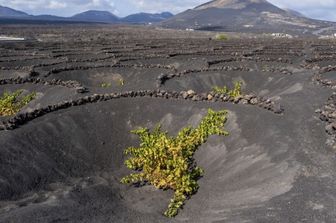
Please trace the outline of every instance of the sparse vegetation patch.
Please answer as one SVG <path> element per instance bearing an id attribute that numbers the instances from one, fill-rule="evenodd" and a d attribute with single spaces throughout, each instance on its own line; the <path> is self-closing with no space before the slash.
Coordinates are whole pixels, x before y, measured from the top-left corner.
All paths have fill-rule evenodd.
<path id="1" fill-rule="evenodd" d="M 5 91 L 1 97 L 0 98 L 0 116 L 9 116 L 15 114 L 20 111 L 20 109 L 26 105 L 36 97 L 36 93 L 34 92 L 30 94 L 23 96 L 21 96 L 23 92 L 23 90 L 18 90 L 12 93 Z"/>
<path id="2" fill-rule="evenodd" d="M 111 83 L 103 82 L 101 85 L 102 88 L 108 88 L 112 86 L 112 84 Z"/>
<path id="3" fill-rule="evenodd" d="M 118 79 L 118 82 L 119 86 L 124 86 L 125 84 L 125 82 L 123 78 L 119 78 L 121 79 Z"/>
<path id="4" fill-rule="evenodd" d="M 173 217 L 177 215 L 179 210 L 190 196 L 197 192 L 199 186 L 197 180 L 202 176 L 204 171 L 194 163 L 193 155 L 200 145 L 206 142 L 209 136 L 214 135 L 229 135 L 223 128 L 226 121 L 226 110 L 217 112 L 210 109 L 197 128 L 187 127 L 182 129 L 176 137 L 171 137 L 158 126 L 152 131 L 146 128 L 141 128 L 131 132 L 139 136 L 141 142 L 138 148 L 131 147 L 126 149 L 125 154 L 131 157 L 126 160 L 125 164 L 128 168 L 137 172 L 131 174 L 123 178 L 121 182 L 125 184 L 134 183 L 148 183 L 159 189 L 172 189 L 174 192 L 174 197 L 172 198 L 168 207 L 164 214 L 168 217 Z"/>
<path id="5" fill-rule="evenodd" d="M 220 94 L 226 94 L 230 96 L 231 97 L 236 98 L 242 95 L 242 89 L 241 91 L 242 83 L 241 81 L 237 81 L 235 82 L 234 83 L 234 88 L 230 90 L 227 86 L 221 87 L 215 86 L 213 89 L 214 92 Z"/>
<path id="6" fill-rule="evenodd" d="M 217 34 L 215 37 L 216 40 L 223 40 L 221 41 L 229 40 L 228 36 L 224 34 Z"/>

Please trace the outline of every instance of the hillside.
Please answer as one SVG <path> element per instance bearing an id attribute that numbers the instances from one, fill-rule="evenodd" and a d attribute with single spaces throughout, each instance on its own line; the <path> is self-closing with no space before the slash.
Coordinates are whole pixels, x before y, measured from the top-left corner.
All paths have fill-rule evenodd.
<path id="1" fill-rule="evenodd" d="M 291 10 L 284 10 L 272 4 L 265 0 L 216 0 L 200 5 L 193 9 L 181 13 L 161 23 L 164 28 L 190 29 L 211 30 L 222 31 L 245 32 L 284 32 L 294 34 L 303 34 L 312 33 L 317 30 L 335 25 L 336 23 L 320 21 L 308 18 Z"/>
<path id="2" fill-rule="evenodd" d="M 39 23 L 58 23 L 62 22 L 71 23 L 85 22 L 96 23 L 117 23 L 126 24 L 130 23 L 134 24 L 155 23 L 160 22 L 169 18 L 173 17 L 173 14 L 169 12 L 155 13 L 145 13 L 143 12 L 129 15 L 125 17 L 121 18 L 115 15 L 108 11 L 90 10 L 80 13 L 74 15 L 70 17 L 64 17 L 52 15 L 30 15 L 24 12 L 16 10 L 11 8 L 0 6 L 0 23 L 7 24 L 23 23 L 26 24 L 30 23 L 34 24 Z"/>
<path id="3" fill-rule="evenodd" d="M 71 17 L 72 20 L 82 21 L 99 22 L 114 23 L 119 21 L 119 18 L 113 14 L 107 11 L 102 11 L 90 10 L 85 12 L 77 14 Z"/>
<path id="4" fill-rule="evenodd" d="M 20 11 L 9 8 L 8 7 L 0 6 L 0 17 L 28 17 L 29 15 L 27 13 Z"/>
<path id="5" fill-rule="evenodd" d="M 160 13 L 157 13 L 153 14 L 149 13 L 139 13 L 130 15 L 125 17 L 121 19 L 121 21 L 129 23 L 142 23 L 159 22 L 165 20 L 174 16 L 172 13 L 168 12 L 164 12 Z"/>

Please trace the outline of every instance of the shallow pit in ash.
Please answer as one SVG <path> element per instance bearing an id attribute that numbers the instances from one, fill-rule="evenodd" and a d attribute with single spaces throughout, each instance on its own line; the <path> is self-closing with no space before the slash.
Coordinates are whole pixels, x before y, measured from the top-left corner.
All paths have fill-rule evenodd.
<path id="1" fill-rule="evenodd" d="M 265 96 L 276 90 L 286 89 L 288 87 L 289 79 L 295 79 L 295 77 L 279 72 L 271 72 L 249 71 L 208 71 L 204 72 L 193 72 L 181 75 L 165 81 L 164 86 L 165 89 L 174 90 L 181 90 L 196 89 L 200 92 L 208 92 L 212 91 L 216 86 L 221 88 L 225 86 L 230 89 L 234 89 L 234 83 L 238 82 L 242 82 L 242 91 L 246 94 L 253 93 L 261 96 Z"/>
<path id="2" fill-rule="evenodd" d="M 105 85 L 107 85 L 103 88 L 109 88 L 113 91 L 131 90 L 148 89 L 156 89 L 156 79 L 160 74 L 164 74 L 169 72 L 169 70 L 157 68 L 148 68 L 126 67 L 121 68 L 115 67 L 111 68 L 89 68 L 91 69 L 65 71 L 58 73 L 49 75 L 48 79 L 60 79 L 66 81 L 75 80 L 87 87 L 92 88 L 101 88 Z"/>
<path id="3" fill-rule="evenodd" d="M 141 126 L 152 128 L 158 123 L 162 123 L 162 127 L 173 135 L 180 129 L 187 125 L 197 125 L 209 107 L 219 110 L 224 108 L 222 104 L 203 105 L 177 101 L 167 102 L 162 99 L 122 99 L 114 101 L 87 105 L 53 113 L 32 121 L 18 129 L 10 132 L 1 132 L 1 143 L 5 149 L 1 150 L 1 184 L 2 214 L 6 219 L 18 221 L 27 218 L 33 220 L 38 211 L 47 218 L 64 212 L 77 210 L 79 215 L 89 212 L 94 213 L 94 210 L 87 210 L 88 206 L 80 206 L 78 198 L 97 205 L 104 205 L 103 212 L 120 205 L 123 210 L 111 216 L 99 216 L 112 219 L 127 218 L 134 220 L 140 215 L 142 219 L 154 220 L 155 217 L 165 221 L 161 215 L 169 201 L 171 193 L 154 190 L 151 186 L 136 188 L 119 184 L 120 178 L 129 173 L 123 163 L 124 159 L 123 150 L 129 146 L 136 146 L 139 140 L 129 131 Z M 229 137 L 211 137 L 209 141 L 201 147 L 196 156 L 197 163 L 205 169 L 205 177 L 200 180 L 200 190 L 187 204 L 177 219 L 189 218 L 196 220 L 192 216 L 197 213 L 205 221 L 215 218 L 209 214 L 215 210 L 250 204 L 257 204 L 284 193 L 291 189 L 294 178 L 298 170 L 298 165 L 291 166 L 289 149 L 295 142 L 290 140 L 286 142 L 280 142 L 280 135 L 289 139 L 290 132 L 281 121 L 281 116 L 274 118 L 274 114 L 251 106 L 243 111 L 240 106 L 229 105 L 224 107 L 230 111 L 229 118 L 226 128 L 230 133 Z M 244 130 L 257 125 L 261 126 L 257 131 L 262 131 L 263 144 L 260 144 L 261 135 Z M 105 193 L 114 194 L 109 204 L 105 204 Z M 271 126 L 274 121 L 284 127 L 283 131 Z M 274 142 L 278 150 L 272 150 L 266 145 Z M 97 193 L 95 198 L 86 198 L 93 192 Z M 67 218 L 75 221 L 75 215 Z M 276 188 L 279 183 L 283 184 L 281 188 Z M 5 212 L 8 207 L 12 212 Z M 16 217 L 10 215 L 16 212 Z M 280 131 L 276 135 L 273 131 Z M 101 189 L 106 192 L 100 194 Z M 27 202 L 21 201 L 27 198 Z"/>
<path id="4" fill-rule="evenodd" d="M 329 72 L 322 74 L 322 78 L 324 79 L 333 80 L 331 81 L 336 81 L 336 71 L 332 71 L 330 72 Z"/>

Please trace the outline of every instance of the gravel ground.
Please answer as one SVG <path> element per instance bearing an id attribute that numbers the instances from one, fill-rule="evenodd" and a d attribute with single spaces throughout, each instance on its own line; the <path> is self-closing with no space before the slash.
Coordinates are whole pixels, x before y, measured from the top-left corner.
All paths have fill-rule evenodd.
<path id="1" fill-rule="evenodd" d="M 27 92 L 37 91 L 37 97 L 17 114 L 9 117 L 0 117 L 0 222 L 210 222 L 336 222 L 336 103 L 335 96 L 336 46 L 334 41 L 308 39 L 242 39 L 236 38 L 226 41 L 212 40 L 213 34 L 206 32 L 187 32 L 128 26 L 53 26 L 48 27 L 38 26 L 25 27 L 13 26 L 0 27 L 2 34 L 26 37 L 27 41 L 0 42 L 0 91 L 23 89 Z M 159 191 L 150 186 L 137 187 L 120 184 L 119 180 L 130 172 L 124 165 L 123 149 L 139 144 L 138 139 L 129 131 L 141 126 L 152 128 L 158 123 L 173 136 L 186 125 L 197 125 L 209 107 L 216 110 L 227 109 L 229 113 L 226 129 L 231 133 L 228 137 L 212 136 L 194 155 L 198 165 L 205 169 L 205 176 L 199 180 L 200 190 L 188 201 L 177 217 L 169 219 L 162 215 L 170 200 L 173 191 Z M 214 86 L 233 86 L 234 81 L 243 81 L 242 97 L 235 99 L 211 91 Z"/>

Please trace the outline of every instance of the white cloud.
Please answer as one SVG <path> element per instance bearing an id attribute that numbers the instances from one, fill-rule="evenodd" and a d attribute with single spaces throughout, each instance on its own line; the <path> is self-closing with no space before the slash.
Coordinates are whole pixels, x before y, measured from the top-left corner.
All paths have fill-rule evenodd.
<path id="1" fill-rule="evenodd" d="M 306 0 L 302 1 L 284 0 L 268 0 L 272 3 L 282 8 L 287 8 L 296 10 L 309 17 L 317 19 L 325 20 L 329 20 L 336 21 L 336 13 L 335 15 L 336 7 L 336 0 Z"/>
<path id="2" fill-rule="evenodd" d="M 1 0 L 0 3 L 2 5 L 10 7 L 14 7 L 20 9 L 28 8 L 29 9 L 33 9 L 38 8 L 45 4 L 45 1 L 43 0 L 39 0 L 33 1 L 35 0 L 13 0 L 9 1 Z"/>
<path id="3" fill-rule="evenodd" d="M 186 10 L 190 8 L 194 8 L 196 6 L 205 2 L 204 0 L 185 0 L 181 1 L 175 0 L 157 0 L 159 1 L 151 0 L 126 0 L 127 2 L 135 7 L 140 11 L 155 12 L 169 11 L 174 13 L 178 13 L 182 11 Z"/>
<path id="4" fill-rule="evenodd" d="M 300 9 L 322 8 L 328 8 L 332 7 L 335 8 L 336 6 L 336 1 L 334 0 L 306 0 L 302 1 L 284 0 L 271 0 L 269 1 L 281 7 L 288 7 Z"/>
<path id="5" fill-rule="evenodd" d="M 67 6 L 67 4 L 63 2 L 59 2 L 52 0 L 54 1 L 50 1 L 47 7 L 47 8 L 52 9 L 57 9 L 66 8 Z"/>

